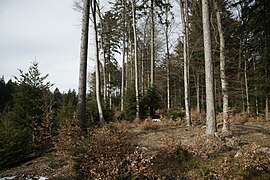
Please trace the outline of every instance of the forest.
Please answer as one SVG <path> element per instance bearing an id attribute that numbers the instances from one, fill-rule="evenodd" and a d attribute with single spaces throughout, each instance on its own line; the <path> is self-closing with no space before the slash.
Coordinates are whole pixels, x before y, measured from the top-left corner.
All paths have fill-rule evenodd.
<path id="1" fill-rule="evenodd" d="M 73 10 L 81 13 L 81 30 L 78 90 L 70 90 L 63 93 L 47 79 L 48 75 L 39 71 L 39 63 L 35 61 L 30 64 L 27 73 L 19 69 L 20 75 L 11 80 L 5 81 L 4 74 L 0 80 L 0 180 L 8 178 L 19 179 L 174 179 L 270 179 L 270 119 L 269 115 L 270 61 L 270 1 L 263 0 L 109 0 L 110 8 L 105 9 L 98 0 L 74 0 Z M 91 73 L 87 69 L 90 58 L 95 59 L 95 70 Z M 94 48 L 89 49 L 89 43 L 94 44 Z M 93 51 L 94 57 L 89 56 L 89 51 Z M 93 42 L 89 42 L 89 36 L 93 37 Z"/>

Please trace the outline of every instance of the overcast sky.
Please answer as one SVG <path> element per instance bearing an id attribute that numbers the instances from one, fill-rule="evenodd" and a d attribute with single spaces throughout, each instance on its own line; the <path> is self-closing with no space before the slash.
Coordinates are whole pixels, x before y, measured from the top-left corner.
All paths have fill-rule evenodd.
<path id="1" fill-rule="evenodd" d="M 0 0 L 0 76 L 4 75 L 6 81 L 15 76 L 19 76 L 18 68 L 26 72 L 36 56 L 36 61 L 39 62 L 39 69 L 43 75 L 49 74 L 48 81 L 55 84 L 52 89 L 58 87 L 61 92 L 67 92 L 69 88 L 77 90 L 79 62 L 80 38 L 80 27 L 81 15 L 73 10 L 73 0 Z M 93 62 L 90 60 L 89 64 L 90 72 L 93 67 Z"/>

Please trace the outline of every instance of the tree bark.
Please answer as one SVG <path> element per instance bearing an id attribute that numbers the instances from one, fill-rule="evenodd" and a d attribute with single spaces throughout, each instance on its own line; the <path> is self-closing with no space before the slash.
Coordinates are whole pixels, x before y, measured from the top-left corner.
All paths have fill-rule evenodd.
<path id="1" fill-rule="evenodd" d="M 205 69 L 206 89 L 206 134 L 214 136 L 214 135 L 216 131 L 216 122 L 215 105 L 214 90 L 213 69 L 212 50 L 211 43 L 211 39 L 209 13 L 209 9 L 208 0 L 202 0 L 202 15 L 203 29 L 204 47 L 205 65 Z"/>
<path id="2" fill-rule="evenodd" d="M 187 127 L 191 125 L 190 106 L 189 99 L 190 101 L 189 94 L 189 54 L 188 47 L 189 49 L 188 42 L 189 44 L 188 37 L 188 2 L 189 1 L 185 0 L 185 7 L 183 7 L 183 3 L 182 0 L 180 0 L 180 5 L 181 17 L 183 25 L 183 31 L 184 36 L 183 41 L 183 47 L 184 65 L 184 88 L 185 106 L 185 114 L 187 123 Z"/>
<path id="3" fill-rule="evenodd" d="M 139 118 L 139 90 L 138 73 L 138 61 L 137 44 L 137 38 L 136 21 L 136 5 L 135 0 L 132 0 L 132 4 L 133 20 L 133 25 L 134 41 L 134 55 L 135 63 L 134 61 L 135 71 L 135 85 L 136 101 L 136 118 Z"/>
<path id="4" fill-rule="evenodd" d="M 100 123 L 104 123 L 105 121 L 104 122 L 103 112 L 101 104 L 100 89 L 100 65 L 99 56 L 98 39 L 97 23 L 96 12 L 97 14 L 96 8 L 97 10 L 97 5 L 96 0 L 92 0 L 91 6 L 92 12 L 93 21 L 94 29 L 94 39 L 95 53 L 96 71 L 96 96 L 97 104 L 98 108 L 99 118 Z"/>
<path id="5" fill-rule="evenodd" d="M 244 65 L 245 67 L 244 68 L 244 72 L 245 84 L 246 98 L 246 103 L 247 107 L 246 111 L 249 115 L 250 112 L 250 109 L 249 96 L 248 82 L 247 75 L 247 63 L 245 59 Z"/>
<path id="6" fill-rule="evenodd" d="M 166 50 L 167 66 L 167 71 L 166 69 L 167 73 L 166 73 L 167 75 L 167 108 L 169 111 L 170 107 L 170 103 L 171 105 L 170 98 L 170 59 L 169 50 L 168 33 L 169 29 L 168 14 L 168 8 L 166 5 L 166 11 L 165 9 L 166 16 L 165 29 L 166 27 L 165 32 L 166 30 L 165 35 Z M 168 0 L 165 2 L 168 3 Z"/>
<path id="7" fill-rule="evenodd" d="M 83 10 L 82 24 L 81 39 L 80 58 L 80 70 L 79 79 L 78 98 L 78 118 L 80 123 L 80 127 L 82 131 L 86 131 L 86 93 L 87 65 L 87 58 L 88 44 L 89 24 L 89 11 L 90 0 L 86 0 L 84 1 Z"/>
<path id="8" fill-rule="evenodd" d="M 197 107 L 197 113 L 200 113 L 200 85 L 199 82 L 200 84 L 200 79 L 198 73 L 196 73 L 196 93 Z"/>
<path id="9" fill-rule="evenodd" d="M 120 109 L 122 113 L 124 110 L 124 89 L 125 89 L 124 87 L 125 83 L 124 84 L 125 78 L 125 65 L 126 49 L 126 30 L 125 32 L 126 28 L 126 0 L 123 0 L 122 5 L 124 9 L 123 10 L 122 18 L 124 19 L 123 30 L 124 30 L 123 35 L 123 47 L 122 54 L 123 52 L 122 60 L 122 64 L 121 81 L 121 105 Z"/>
<path id="10" fill-rule="evenodd" d="M 154 74 L 155 72 L 154 73 L 155 67 L 155 49 L 154 51 L 155 45 L 154 41 L 155 33 L 155 26 L 154 22 L 155 24 L 154 17 L 154 0 L 151 0 L 151 65 L 150 74 L 151 72 L 150 79 L 150 84 L 152 88 L 154 85 Z"/>
<path id="11" fill-rule="evenodd" d="M 220 49 L 220 73 L 221 83 L 223 102 L 223 126 L 222 131 L 228 131 L 229 127 L 228 116 L 228 92 L 227 87 L 228 85 L 226 77 L 226 71 L 225 48 L 225 40 L 223 31 L 222 26 L 220 13 L 217 0 L 214 0 L 214 6 L 216 13 L 217 23 L 219 35 Z"/>
<path id="12" fill-rule="evenodd" d="M 266 97 L 265 104 L 266 102 L 265 109 L 265 118 L 267 122 L 269 119 L 269 109 L 268 100 L 268 96 L 266 93 Z"/>

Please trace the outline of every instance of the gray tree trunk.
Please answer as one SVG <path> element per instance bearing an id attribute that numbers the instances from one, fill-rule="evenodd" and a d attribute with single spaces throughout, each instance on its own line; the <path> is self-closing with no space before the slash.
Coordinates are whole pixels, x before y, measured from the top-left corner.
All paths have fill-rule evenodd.
<path id="1" fill-rule="evenodd" d="M 110 71 L 108 76 L 110 76 L 108 78 L 109 82 L 108 83 L 110 88 L 109 89 L 108 95 L 109 97 L 109 106 L 111 110 L 112 108 L 112 96 L 111 92 L 112 94 L 111 89 L 112 91 L 111 86 L 111 74 Z"/>
<path id="2" fill-rule="evenodd" d="M 169 47 L 168 34 L 169 29 L 168 14 L 168 8 L 166 5 L 166 10 L 165 10 L 166 15 L 165 32 L 166 30 L 165 35 L 166 50 L 167 66 L 167 74 L 166 72 L 167 76 L 167 108 L 169 111 L 170 107 L 170 103 L 171 105 L 170 98 L 170 62 Z M 169 3 L 169 1 L 167 0 L 166 3 Z"/>
<path id="3" fill-rule="evenodd" d="M 106 102 L 107 94 L 107 88 L 106 73 L 106 53 L 104 44 L 104 40 L 103 35 L 102 36 L 100 41 L 101 45 L 101 46 L 103 49 L 103 56 L 104 60 L 103 69 L 103 98 L 104 102 Z M 102 33 L 100 34 L 103 34 L 104 31 L 103 27 L 102 16 L 100 10 L 98 13 L 101 20 L 100 26 L 101 30 Z"/>
<path id="4" fill-rule="evenodd" d="M 125 82 L 124 84 L 125 78 L 125 65 L 126 49 L 126 31 L 125 33 L 126 25 L 126 2 L 127 1 L 123 0 L 122 5 L 124 9 L 123 10 L 122 18 L 124 19 L 123 30 L 124 28 L 123 41 L 123 51 L 122 62 L 122 66 L 121 83 L 121 112 L 125 111 L 124 110 L 124 91 L 125 87 L 124 89 Z"/>
<path id="5" fill-rule="evenodd" d="M 189 1 L 185 0 L 185 6 L 183 9 L 182 0 L 180 0 L 180 4 L 182 20 L 184 28 L 184 43 L 183 41 L 184 47 L 183 53 L 184 57 L 184 87 L 185 105 L 185 111 L 187 126 L 191 126 L 190 106 L 189 99 L 190 101 L 189 92 L 189 52 L 188 48 L 189 48 L 188 42 L 189 44 L 188 37 L 188 15 L 188 2 Z"/>
<path id="6" fill-rule="evenodd" d="M 246 98 L 246 104 L 247 108 L 246 111 L 249 115 L 250 112 L 250 109 L 249 96 L 248 82 L 247 75 L 247 63 L 245 59 L 244 66 L 244 72 L 245 84 Z"/>
<path id="7" fill-rule="evenodd" d="M 214 90 L 213 69 L 212 50 L 211 43 L 211 39 L 209 13 L 209 9 L 208 0 L 202 0 L 202 14 L 203 30 L 204 46 L 205 66 L 206 89 L 206 134 L 214 136 L 214 135 L 216 131 L 216 122 L 215 105 Z"/>
<path id="8" fill-rule="evenodd" d="M 222 131 L 228 131 L 229 127 L 228 116 L 228 92 L 227 87 L 228 85 L 226 75 L 226 71 L 225 48 L 225 40 L 223 31 L 222 26 L 221 20 L 220 13 L 217 0 L 214 0 L 214 7 L 216 11 L 217 22 L 219 35 L 220 47 L 220 74 L 222 91 L 223 103 L 223 126 Z"/>
<path id="9" fill-rule="evenodd" d="M 200 84 L 200 79 L 198 73 L 196 73 L 196 93 L 197 107 L 197 113 L 200 113 L 200 85 L 199 82 Z"/>
<path id="10" fill-rule="evenodd" d="M 255 92 L 255 108 L 256 116 L 260 115 L 259 114 L 258 99 L 257 83 L 257 81 L 256 83 L 257 79 L 255 76 L 255 84 L 254 82 L 255 86 L 254 88 Z M 256 70 L 256 65 L 254 61 L 253 62 L 253 69 L 255 74 L 256 72 L 255 73 Z"/>
<path id="11" fill-rule="evenodd" d="M 132 0 L 132 4 L 133 20 L 133 24 L 134 40 L 134 55 L 135 63 L 134 61 L 135 71 L 135 84 L 136 100 L 136 118 L 139 118 L 139 90 L 138 73 L 138 61 L 137 44 L 137 38 L 136 21 L 136 5 L 135 0 Z"/>
<path id="12" fill-rule="evenodd" d="M 80 127 L 82 131 L 86 131 L 86 87 L 87 81 L 86 83 L 87 75 L 87 59 L 88 43 L 89 23 L 89 11 L 90 0 L 85 0 L 84 2 L 83 9 L 82 24 L 81 39 L 80 58 L 80 68 L 79 79 L 78 98 L 78 118 L 80 123 Z"/>
<path id="13" fill-rule="evenodd" d="M 265 109 L 265 118 L 267 122 L 269 119 L 269 109 L 268 100 L 268 96 L 266 93 L 266 97 L 265 104 L 266 102 Z"/>
<path id="14" fill-rule="evenodd" d="M 154 0 L 151 0 L 151 65 L 150 74 L 151 72 L 150 79 L 150 84 L 152 88 L 154 85 L 154 78 L 155 62 L 155 48 L 154 50 L 155 46 L 154 40 L 155 34 L 155 29 L 154 12 Z"/>
<path id="15" fill-rule="evenodd" d="M 99 56 L 98 39 L 97 22 L 97 17 L 96 19 L 97 11 L 97 5 L 96 0 L 92 0 L 91 7 L 93 20 L 94 30 L 94 39 L 95 53 L 96 71 L 96 96 L 97 104 L 98 108 L 99 118 L 100 123 L 104 123 L 105 121 L 104 122 L 103 112 L 101 104 L 100 89 L 100 65 Z"/>

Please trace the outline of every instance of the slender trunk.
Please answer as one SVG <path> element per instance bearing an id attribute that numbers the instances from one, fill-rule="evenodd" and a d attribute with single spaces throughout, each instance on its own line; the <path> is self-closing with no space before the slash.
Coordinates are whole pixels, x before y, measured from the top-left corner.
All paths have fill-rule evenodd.
<path id="1" fill-rule="evenodd" d="M 186 0 L 185 3 L 185 11 L 184 18 L 185 16 L 184 25 L 185 30 L 184 33 L 184 69 L 184 79 L 185 97 L 185 112 L 186 116 L 187 126 L 191 126 L 190 108 L 190 104 L 189 89 L 189 48 L 189 42 L 188 37 L 189 39 L 188 32 L 188 0 Z"/>
<path id="2" fill-rule="evenodd" d="M 104 103 L 106 103 L 107 92 L 107 88 L 106 75 L 106 61 L 105 50 L 104 53 L 104 58 L 103 73 L 103 95 Z"/>
<path id="3" fill-rule="evenodd" d="M 79 79 L 78 98 L 78 118 L 80 123 L 80 127 L 82 131 L 86 131 L 86 90 L 87 64 L 87 58 L 88 44 L 89 24 L 89 6 L 90 2 L 89 0 L 85 0 L 84 2 L 83 11 L 82 24 L 81 39 L 80 58 L 80 70 Z"/>
<path id="4" fill-rule="evenodd" d="M 127 1 L 123 0 L 123 5 L 122 3 L 124 10 L 123 8 L 122 18 L 124 19 L 123 30 L 124 28 L 123 37 L 123 50 L 122 50 L 123 52 L 122 61 L 121 84 L 121 102 L 120 109 L 122 113 L 124 110 L 124 88 L 125 82 L 124 84 L 125 78 L 125 64 L 126 48 L 126 2 Z"/>
<path id="5" fill-rule="evenodd" d="M 154 85 L 154 75 L 155 59 L 154 61 L 155 57 L 155 53 L 154 48 L 155 48 L 154 39 L 155 33 L 154 35 L 155 31 L 154 12 L 154 0 L 151 0 L 151 67 L 150 84 L 152 88 Z"/>
<path id="6" fill-rule="evenodd" d="M 201 109 L 204 113 L 205 111 L 205 104 L 204 100 L 205 100 L 204 94 L 205 90 L 204 92 L 204 86 L 202 86 L 201 89 Z"/>
<path id="7" fill-rule="evenodd" d="M 242 103 L 242 113 L 246 112 L 245 111 L 245 98 L 243 86 L 243 81 L 241 77 L 240 83 L 241 89 Z"/>
<path id="8" fill-rule="evenodd" d="M 266 90 L 265 103 L 265 117 L 268 122 L 269 118 L 269 105 L 268 102 L 269 104 L 268 100 L 269 101 L 268 97 L 269 93 L 269 88 L 268 86 Z M 267 66 L 265 71 L 266 77 L 266 84 L 269 84 L 269 68 L 270 70 L 269 66 Z"/>
<path id="9" fill-rule="evenodd" d="M 125 78 L 125 59 L 126 51 L 125 44 L 126 46 L 125 37 L 126 37 L 124 32 L 123 47 L 123 51 L 122 64 L 122 68 L 121 83 L 121 112 L 123 112 L 124 108 L 124 86 L 125 82 L 124 84 Z"/>
<path id="10" fill-rule="evenodd" d="M 133 24 L 134 40 L 134 54 L 135 64 L 134 62 L 135 70 L 135 84 L 136 100 L 136 118 L 139 118 L 139 91 L 138 74 L 138 65 L 137 48 L 137 39 L 136 22 L 136 7 L 135 0 L 132 0 L 132 4 L 133 20 Z"/>
<path id="11" fill-rule="evenodd" d="M 212 54 L 211 39 L 210 27 L 209 16 L 209 11 L 208 0 L 202 0 L 202 13 L 203 29 L 204 47 L 205 65 L 205 69 L 206 89 L 206 134 L 214 136 L 214 135 L 216 131 L 216 124 L 215 103 L 214 93 L 213 66 Z"/>
<path id="12" fill-rule="evenodd" d="M 188 2 L 189 1 L 185 0 L 185 7 L 183 7 L 183 3 L 182 0 L 180 0 L 180 5 L 181 17 L 183 25 L 183 35 L 184 33 L 183 43 L 184 47 L 183 47 L 184 65 L 184 88 L 185 106 L 185 112 L 187 124 L 187 126 L 190 126 L 191 124 L 190 111 L 189 99 L 190 101 L 189 94 L 189 61 L 188 40 Z"/>
<path id="13" fill-rule="evenodd" d="M 145 77 L 144 70 L 144 52 L 143 51 L 144 47 L 142 45 L 141 54 L 141 92 L 143 96 L 144 92 L 144 75 Z"/>
<path id="14" fill-rule="evenodd" d="M 103 49 L 103 57 L 104 61 L 103 68 L 103 99 L 105 103 L 106 101 L 107 93 L 107 89 L 106 74 L 106 51 L 104 43 L 104 37 L 103 35 L 104 31 L 102 19 L 102 16 L 100 11 L 98 11 L 99 17 L 101 20 L 100 26 L 101 30 L 101 41 L 100 41 L 102 49 Z"/>
<path id="15" fill-rule="evenodd" d="M 168 8 L 166 5 L 166 24 L 165 22 L 166 28 L 165 32 L 166 50 L 167 66 L 167 74 L 166 72 L 167 76 L 167 108 L 169 111 L 170 107 L 170 102 L 171 104 L 170 99 L 170 60 L 169 49 L 168 34 L 169 29 L 168 14 Z M 167 4 L 168 2 L 168 0 L 167 0 Z"/>
<path id="16" fill-rule="evenodd" d="M 244 72 L 245 84 L 246 98 L 246 103 L 247 107 L 246 111 L 249 115 L 250 111 L 249 96 L 248 82 L 247 75 L 247 63 L 245 59 L 244 65 L 245 67 L 244 68 Z"/>
<path id="17" fill-rule="evenodd" d="M 257 84 L 257 79 L 255 76 L 255 84 L 254 82 L 255 86 L 254 88 L 255 92 L 255 108 L 256 116 L 260 115 L 259 114 L 258 103 L 258 99 Z M 256 72 L 255 73 L 256 70 L 256 65 L 254 61 L 253 62 L 253 69 L 255 74 Z"/>
<path id="18" fill-rule="evenodd" d="M 225 68 L 226 63 L 225 56 L 225 42 L 224 33 L 223 33 L 221 20 L 220 13 L 218 5 L 217 0 L 214 0 L 214 7 L 216 11 L 217 22 L 219 35 L 220 47 L 220 73 L 221 83 L 223 102 L 223 126 L 222 131 L 227 131 L 229 127 L 228 117 L 228 95 L 227 86 L 226 71 L 226 66 Z"/>
<path id="19" fill-rule="evenodd" d="M 266 97 L 265 104 L 266 102 L 265 109 L 265 118 L 267 122 L 269 119 L 269 109 L 268 100 L 268 96 L 266 93 Z"/>
<path id="20" fill-rule="evenodd" d="M 111 81 L 111 74 L 109 71 L 109 79 L 108 77 L 109 81 L 109 93 L 108 91 L 109 99 L 109 106 L 111 110 L 112 108 L 112 94 Z"/>
<path id="21" fill-rule="evenodd" d="M 198 73 L 196 73 L 196 93 L 197 107 L 197 113 L 200 113 L 200 85 L 199 82 L 200 84 L 200 79 Z"/>
<path id="22" fill-rule="evenodd" d="M 101 104 L 100 89 L 100 65 L 99 56 L 98 39 L 98 35 L 97 22 L 96 13 L 97 5 L 96 0 L 93 0 L 91 6 L 93 19 L 94 31 L 95 31 L 94 36 L 95 55 L 96 69 L 96 96 L 97 104 L 98 108 L 99 118 L 100 123 L 104 123 L 105 121 L 104 122 L 103 112 Z"/>

